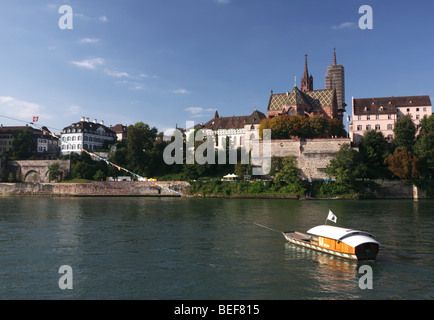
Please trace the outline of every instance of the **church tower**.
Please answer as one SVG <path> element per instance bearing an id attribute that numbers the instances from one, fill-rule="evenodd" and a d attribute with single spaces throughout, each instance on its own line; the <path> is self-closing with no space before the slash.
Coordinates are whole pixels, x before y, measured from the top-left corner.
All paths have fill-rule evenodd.
<path id="1" fill-rule="evenodd" d="M 311 74 L 309 77 L 307 62 L 307 54 L 305 54 L 305 66 L 304 75 L 301 81 L 301 83 L 300 90 L 303 92 L 313 91 L 313 78 Z"/>
<path id="2" fill-rule="evenodd" d="M 334 48 L 333 60 L 333 64 L 327 68 L 327 72 L 325 78 L 325 89 L 335 89 L 336 91 L 337 103 L 338 109 L 342 114 L 345 110 L 345 105 L 346 107 L 345 98 L 345 85 L 344 68 L 341 64 L 337 64 L 336 52 Z"/>

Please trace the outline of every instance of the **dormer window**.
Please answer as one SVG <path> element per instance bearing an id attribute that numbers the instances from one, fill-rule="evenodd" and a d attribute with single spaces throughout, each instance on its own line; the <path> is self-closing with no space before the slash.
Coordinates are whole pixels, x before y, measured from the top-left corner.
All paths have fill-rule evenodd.
<path id="1" fill-rule="evenodd" d="M 383 106 L 380 106 L 380 111 L 383 111 L 384 110 Z"/>

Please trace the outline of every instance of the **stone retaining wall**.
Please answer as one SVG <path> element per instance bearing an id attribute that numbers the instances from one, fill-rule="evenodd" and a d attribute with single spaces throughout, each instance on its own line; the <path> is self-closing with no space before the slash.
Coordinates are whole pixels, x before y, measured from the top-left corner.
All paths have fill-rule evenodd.
<path id="1" fill-rule="evenodd" d="M 0 196 L 15 195 L 42 195 L 65 196 L 174 196 L 187 195 L 189 191 L 190 185 L 188 182 L 178 181 L 144 182 L 103 182 L 81 183 L 0 183 Z M 176 191 L 177 192 L 170 191 L 169 189 Z"/>

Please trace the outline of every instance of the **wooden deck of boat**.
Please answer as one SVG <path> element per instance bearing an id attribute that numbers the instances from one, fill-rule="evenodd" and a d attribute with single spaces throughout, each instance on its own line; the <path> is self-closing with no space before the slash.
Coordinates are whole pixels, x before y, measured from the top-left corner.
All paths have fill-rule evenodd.
<path id="1" fill-rule="evenodd" d="M 307 234 L 296 231 L 287 231 L 289 232 L 284 232 L 284 233 L 293 238 L 297 240 L 306 241 L 304 242 L 309 242 L 312 237 L 313 236 L 311 236 Z"/>

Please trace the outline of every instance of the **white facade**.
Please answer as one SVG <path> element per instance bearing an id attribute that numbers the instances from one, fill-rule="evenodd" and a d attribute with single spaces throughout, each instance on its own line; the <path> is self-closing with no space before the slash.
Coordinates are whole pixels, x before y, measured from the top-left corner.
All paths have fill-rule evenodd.
<path id="1" fill-rule="evenodd" d="M 72 124 L 64 129 L 61 134 L 61 154 L 66 155 L 74 152 L 80 154 L 82 149 L 93 151 L 100 150 L 103 146 L 105 141 L 116 141 L 116 133 L 105 126 L 103 120 L 98 123 L 96 119 L 92 122 L 89 122 L 89 118 L 82 118 L 80 122 Z"/>
<path id="2" fill-rule="evenodd" d="M 356 145 L 360 143 L 365 132 L 371 130 L 381 131 L 388 141 L 393 141 L 393 131 L 395 124 L 401 116 L 410 114 L 414 123 L 418 127 L 421 119 L 425 116 L 430 116 L 432 113 L 432 108 L 429 96 L 414 96 L 412 97 L 397 97 L 379 98 L 357 99 L 352 98 L 352 108 L 353 118 L 349 128 L 351 141 Z"/>

